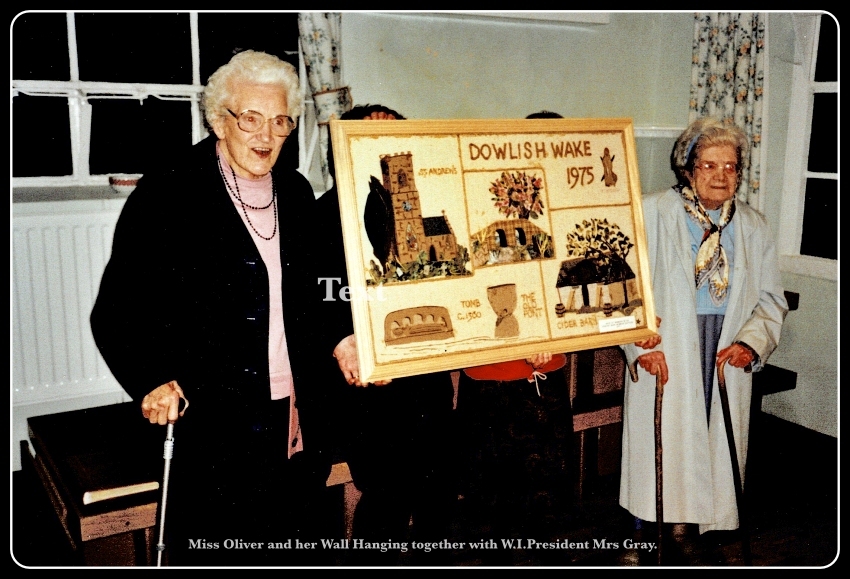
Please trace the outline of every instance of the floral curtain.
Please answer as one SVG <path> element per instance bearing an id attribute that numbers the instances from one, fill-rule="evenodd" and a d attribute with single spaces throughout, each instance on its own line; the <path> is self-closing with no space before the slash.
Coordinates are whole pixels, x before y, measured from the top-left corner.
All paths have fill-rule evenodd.
<path id="1" fill-rule="evenodd" d="M 759 13 L 695 13 L 689 122 L 703 116 L 714 116 L 729 124 L 733 123 L 744 129 L 751 143 L 749 158 L 743 160 L 743 177 L 737 194 L 738 198 L 754 206 L 759 207 L 764 85 L 765 31 L 766 15 Z"/>
<path id="2" fill-rule="evenodd" d="M 300 12 L 298 20 L 302 51 L 310 88 L 313 98 L 318 126 L 319 150 L 322 177 L 326 191 L 333 186 L 333 177 L 329 172 L 327 159 L 330 142 L 328 124 L 331 119 L 337 118 L 352 107 L 352 102 L 349 87 L 341 85 L 340 63 L 341 13 Z"/>

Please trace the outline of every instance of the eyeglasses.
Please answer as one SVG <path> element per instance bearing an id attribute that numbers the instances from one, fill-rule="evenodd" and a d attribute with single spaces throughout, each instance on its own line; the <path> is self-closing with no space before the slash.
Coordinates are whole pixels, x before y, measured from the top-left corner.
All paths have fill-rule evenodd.
<path id="1" fill-rule="evenodd" d="M 266 119 L 261 113 L 251 110 L 246 110 L 238 114 L 238 115 L 229 109 L 225 109 L 236 119 L 239 128 L 244 131 L 251 133 L 259 131 L 265 125 Z M 291 117 L 284 115 L 280 115 L 269 119 L 272 133 L 276 136 L 287 136 L 296 128 L 296 123 Z"/>
<path id="2" fill-rule="evenodd" d="M 729 175 L 733 175 L 737 174 L 738 165 L 735 163 L 728 162 L 721 165 L 715 162 L 707 161 L 697 161 L 695 165 L 698 168 L 708 173 L 714 173 L 718 168 L 722 168 L 723 172 Z"/>

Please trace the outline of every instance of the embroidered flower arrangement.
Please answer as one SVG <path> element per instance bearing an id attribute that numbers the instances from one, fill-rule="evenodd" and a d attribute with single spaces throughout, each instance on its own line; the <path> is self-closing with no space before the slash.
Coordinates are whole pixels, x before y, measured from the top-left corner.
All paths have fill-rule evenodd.
<path id="1" fill-rule="evenodd" d="M 502 172 L 500 178 L 492 183 L 489 190 L 494 195 L 492 199 L 499 211 L 508 217 L 518 217 L 524 219 L 537 219 L 543 212 L 543 205 L 541 195 L 542 179 L 533 175 L 529 176 L 524 172 L 511 173 Z"/>

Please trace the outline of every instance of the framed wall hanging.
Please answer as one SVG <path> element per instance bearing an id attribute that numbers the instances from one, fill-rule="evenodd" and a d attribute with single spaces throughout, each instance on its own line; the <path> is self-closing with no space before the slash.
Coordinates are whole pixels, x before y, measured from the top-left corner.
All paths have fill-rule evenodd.
<path id="1" fill-rule="evenodd" d="M 354 325 L 362 379 L 370 381 L 521 359 L 538 352 L 558 353 L 623 344 L 647 338 L 657 330 L 650 283 L 632 119 L 601 119 L 330 121 Z"/>

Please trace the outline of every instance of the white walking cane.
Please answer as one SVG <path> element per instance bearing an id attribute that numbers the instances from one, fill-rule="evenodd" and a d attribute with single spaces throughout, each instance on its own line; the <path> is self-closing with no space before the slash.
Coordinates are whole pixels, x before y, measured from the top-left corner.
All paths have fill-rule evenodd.
<path id="1" fill-rule="evenodd" d="M 167 499 L 169 484 L 171 460 L 173 455 L 174 439 L 174 429 L 175 421 L 169 420 L 167 425 L 166 438 L 164 444 L 163 456 L 164 460 L 164 470 L 162 488 L 162 497 L 160 505 L 159 540 L 156 547 L 157 553 L 157 567 L 162 567 L 162 555 L 165 549 L 164 534 Z M 188 400 L 180 393 L 180 398 L 184 403 L 183 409 L 179 413 L 180 417 L 184 414 L 189 404 Z"/>
<path id="2" fill-rule="evenodd" d="M 168 491 L 171 461 L 173 454 L 174 439 L 173 435 L 174 427 L 174 421 L 169 421 L 167 427 L 166 438 L 164 444 L 163 458 L 165 462 L 164 467 L 162 499 L 160 505 L 159 540 L 157 544 L 157 567 L 162 567 L 162 554 L 165 549 L 164 536 L 166 507 Z"/>

